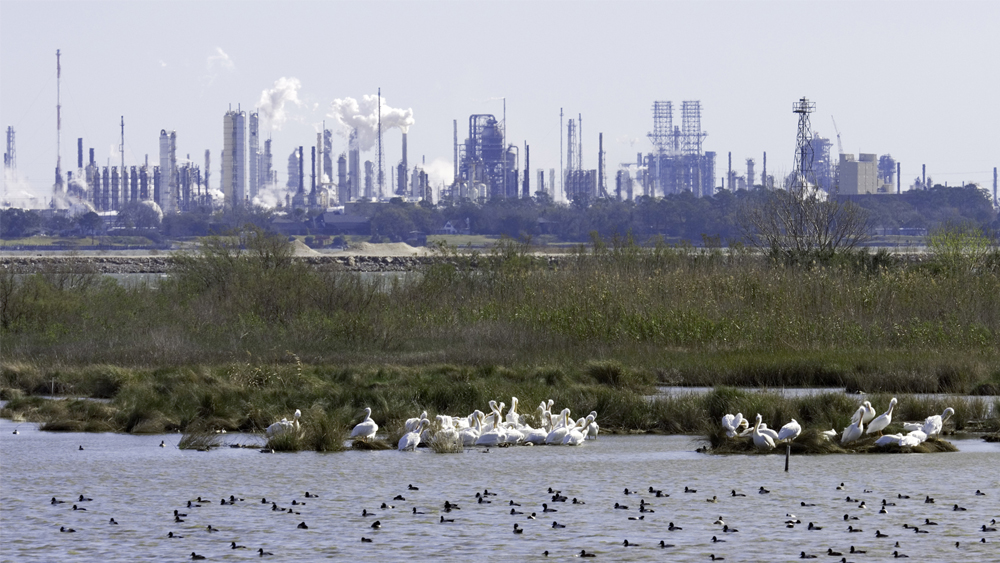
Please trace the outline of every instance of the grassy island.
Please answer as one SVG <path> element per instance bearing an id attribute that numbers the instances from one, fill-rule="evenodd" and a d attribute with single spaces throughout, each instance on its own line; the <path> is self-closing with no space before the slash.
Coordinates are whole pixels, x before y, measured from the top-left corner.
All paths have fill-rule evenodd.
<path id="1" fill-rule="evenodd" d="M 488 254 L 440 248 L 438 259 L 416 274 L 381 278 L 336 271 L 319 271 L 292 259 L 285 240 L 250 228 L 233 237 L 209 239 L 198 255 L 176 256 L 176 272 L 154 284 L 121 284 L 90 272 L 53 268 L 29 275 L 0 272 L 0 395 L 8 401 L 2 416 L 45 422 L 48 429 L 138 432 L 185 431 L 197 427 L 253 431 L 302 408 L 304 424 L 322 418 L 328 426 L 348 427 L 366 405 L 385 430 L 418 413 L 464 415 L 492 400 L 520 399 L 522 413 L 550 398 L 576 415 L 596 410 L 603 431 L 710 434 L 726 412 L 760 413 L 775 428 L 794 416 L 806 428 L 844 428 L 857 401 L 841 393 L 795 398 L 723 387 L 829 387 L 863 391 L 882 410 L 891 394 L 901 397 L 896 420 L 919 420 L 952 405 L 959 430 L 972 422 L 996 427 L 997 406 L 978 398 L 951 405 L 943 398 L 908 397 L 917 393 L 1000 394 L 1000 253 L 937 253 L 916 261 L 864 250 L 826 255 L 764 256 L 741 249 L 702 249 L 634 244 L 631 240 L 595 241 L 554 267 L 527 244 L 504 239 Z M 659 386 L 713 386 L 716 391 L 697 396 L 658 394 Z M 40 395 L 63 395 L 79 399 L 52 401 Z"/>

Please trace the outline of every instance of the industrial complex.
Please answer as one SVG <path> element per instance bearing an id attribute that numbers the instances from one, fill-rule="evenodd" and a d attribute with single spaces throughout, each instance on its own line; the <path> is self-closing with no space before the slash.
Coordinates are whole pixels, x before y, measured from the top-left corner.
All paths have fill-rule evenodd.
<path id="1" fill-rule="evenodd" d="M 158 160 L 130 166 L 125 165 L 125 118 L 120 119 L 119 162 L 97 163 L 93 147 L 85 150 L 83 138 L 76 139 L 76 167 L 64 172 L 59 147 L 62 131 L 57 79 L 57 154 L 52 194 L 48 208 L 84 207 L 99 212 L 113 212 L 132 202 L 154 203 L 163 214 L 200 210 L 226 210 L 255 205 L 292 210 L 303 209 L 327 212 L 358 201 L 378 202 L 396 198 L 412 201 L 481 201 L 544 197 L 586 206 L 600 199 L 628 200 L 663 197 L 688 191 L 696 197 L 708 197 L 721 190 L 786 188 L 798 178 L 776 178 L 767 170 L 767 152 L 763 153 L 759 172 L 755 158 L 745 159 L 745 171 L 734 169 L 731 152 L 725 174 L 717 173 L 717 151 L 706 150 L 707 133 L 701 127 L 703 108 L 700 101 L 653 101 L 648 152 L 638 152 L 633 162 L 618 163 L 609 175 L 604 151 L 603 132 L 589 133 L 598 143 L 589 151 L 593 160 L 585 158 L 583 115 L 567 116 L 560 109 L 560 168 L 531 169 L 529 142 L 515 143 L 507 137 L 506 101 L 503 115 L 477 114 L 453 121 L 453 182 L 433 186 L 422 163 L 411 165 L 407 156 L 407 128 L 402 126 L 402 155 L 398 163 L 385 169 L 381 96 L 379 91 L 375 146 L 361 142 L 358 128 L 335 131 L 323 125 L 316 137 L 290 149 L 284 181 L 278 179 L 271 138 L 261 139 L 259 114 L 232 107 L 220 113 L 222 130 L 217 188 L 212 188 L 212 149 L 204 149 L 203 167 L 188 154 L 178 160 L 178 131 L 160 130 Z M 843 152 L 838 131 L 836 144 L 814 132 L 799 141 L 802 154 L 796 154 L 796 168 L 817 190 L 842 196 L 902 193 L 901 165 L 888 154 L 864 153 L 856 155 Z M 16 132 L 7 126 L 4 160 L 5 182 L 17 176 Z M 334 145 L 334 133 L 342 133 L 347 142 L 342 153 Z M 926 168 L 911 187 L 927 189 Z M 994 168 L 993 202 L 997 205 L 997 176 Z M 3 207 L 17 206 L 4 193 Z M 363 153 L 374 149 L 374 158 L 362 161 Z M 674 108 L 679 109 L 680 125 L 675 125 Z M 466 138 L 460 141 L 459 121 Z M 57 51 L 57 78 L 61 70 Z"/>

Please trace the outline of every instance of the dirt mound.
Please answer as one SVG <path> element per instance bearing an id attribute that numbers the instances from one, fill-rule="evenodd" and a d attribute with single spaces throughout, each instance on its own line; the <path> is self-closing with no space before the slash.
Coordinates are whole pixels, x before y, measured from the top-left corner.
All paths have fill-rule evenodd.
<path id="1" fill-rule="evenodd" d="M 297 239 L 292 244 L 295 257 L 296 256 L 317 256 L 321 254 L 317 251 L 311 248 L 310 248 L 301 241 Z"/>
<path id="2" fill-rule="evenodd" d="M 414 247 L 402 242 L 390 243 L 374 243 L 363 242 L 351 244 L 348 250 L 348 254 L 367 256 L 394 256 L 405 257 L 418 255 L 422 256 L 431 253 L 426 247 Z"/>

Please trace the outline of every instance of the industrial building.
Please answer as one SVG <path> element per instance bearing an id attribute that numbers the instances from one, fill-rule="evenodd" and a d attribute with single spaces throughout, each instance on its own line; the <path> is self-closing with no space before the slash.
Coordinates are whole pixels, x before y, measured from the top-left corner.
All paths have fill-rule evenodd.
<path id="1" fill-rule="evenodd" d="M 673 104 L 669 101 L 656 101 L 653 105 L 653 130 L 647 135 L 654 147 L 653 152 L 647 154 L 641 167 L 647 172 L 643 175 L 643 195 L 657 197 L 689 191 L 698 197 L 711 196 L 715 191 L 715 152 L 703 151 L 703 142 L 708 133 L 701 131 L 701 110 L 700 101 L 683 101 L 681 108 L 682 126 L 673 126 Z"/>
<path id="2" fill-rule="evenodd" d="M 230 109 L 224 116 L 223 131 L 223 143 L 221 184 L 226 210 L 233 211 L 248 202 L 246 177 L 247 167 L 246 138 L 246 112 L 238 110 L 234 111 Z"/>
<path id="3" fill-rule="evenodd" d="M 460 145 L 457 142 L 457 124 L 456 128 L 456 177 L 452 187 L 442 196 L 457 199 L 467 198 L 474 201 L 479 201 L 500 198 L 517 198 L 519 193 L 518 186 L 518 152 L 515 145 L 505 146 L 505 137 L 504 126 L 492 114 L 474 114 L 469 117 L 469 132 L 465 142 Z"/>
<path id="4" fill-rule="evenodd" d="M 897 164 L 889 154 L 879 157 L 875 154 L 860 153 L 856 161 L 853 154 L 841 154 L 838 168 L 839 184 L 838 194 L 843 195 L 886 194 L 898 193 L 898 188 L 894 183 L 896 176 Z"/>

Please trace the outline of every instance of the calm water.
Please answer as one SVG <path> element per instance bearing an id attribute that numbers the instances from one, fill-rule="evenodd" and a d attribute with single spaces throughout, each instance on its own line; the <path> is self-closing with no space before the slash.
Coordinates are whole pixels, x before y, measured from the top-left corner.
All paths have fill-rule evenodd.
<path id="1" fill-rule="evenodd" d="M 604 560 L 708 560 L 711 552 L 730 561 L 793 561 L 804 551 L 819 554 L 830 548 L 845 552 L 851 562 L 887 560 L 895 548 L 917 561 L 1000 561 L 1000 533 L 979 531 L 992 518 L 1000 518 L 1000 445 L 974 440 L 956 441 L 961 451 L 950 454 L 793 457 L 789 474 L 782 471 L 783 456 L 713 456 L 694 453 L 699 443 L 690 437 L 604 436 L 581 447 L 521 447 L 452 454 L 381 452 L 262 454 L 253 449 L 224 448 L 205 453 L 176 449 L 180 435 L 148 436 L 41 433 L 36 425 L 0 420 L 0 512 L 3 561 L 189 561 L 192 550 L 215 561 L 256 559 L 260 546 L 282 561 L 328 559 L 363 560 L 533 561 L 548 549 L 551 560 L 567 560 L 583 548 Z M 821 531 L 785 527 L 786 512 L 824 527 Z M 551 502 L 548 486 L 585 501 L 584 505 Z M 289 508 L 293 499 L 306 504 L 292 507 L 301 515 L 274 512 L 262 497 Z M 939 523 L 923 535 L 902 528 L 902 524 L 921 525 L 926 517 Z M 510 515 L 510 499 L 523 505 L 517 510 L 539 513 L 537 521 Z M 652 485 L 672 496 L 623 495 L 623 488 L 645 491 Z M 439 524 L 445 499 L 462 506 L 446 516 L 456 522 Z M 486 488 L 498 494 L 491 504 L 476 504 L 475 493 Z M 85 512 L 71 510 L 80 494 L 93 498 Z M 640 497 L 656 511 L 636 522 Z M 725 534 L 712 522 L 720 516 L 740 532 Z M 233 495 L 247 499 L 234 506 L 220 506 L 219 499 Z M 848 533 L 844 512 L 861 518 L 849 523 L 864 533 Z M 185 508 L 188 499 L 215 499 L 199 508 Z M 883 497 L 898 504 L 879 515 L 877 507 Z M 189 514 L 183 523 L 173 523 L 173 509 Z M 844 500 L 847 496 L 867 501 L 867 510 Z M 869 551 L 866 556 L 849 556 L 850 545 Z M 253 438 L 229 433 L 228 442 L 247 442 Z M 677 546 L 666 551 L 654 546 L 662 539 Z M 559 511 L 542 516 L 543 501 Z M 511 533 L 515 521 L 526 530 L 522 536 Z M 748 495 L 744 498 L 728 497 L 731 488 Z M 231 540 L 252 549 L 230 550 Z M 59 533 L 59 526 L 73 527 L 78 533 Z M 376 518 L 360 516 L 363 508 L 378 514 Z M 762 485 L 773 491 L 766 496 L 756 493 Z M 628 505 L 630 510 L 613 510 L 615 502 Z M 924 504 L 925 494 L 936 498 L 936 504 Z M 684 529 L 668 532 L 669 521 Z M 876 540 L 875 529 L 891 536 Z M 67 504 L 50 505 L 53 495 Z M 395 505 L 395 509 L 379 509 L 382 502 Z M 383 529 L 369 528 L 377 517 Z M 640 547 L 622 547 L 624 538 Z M 167 539 L 169 530 L 185 538 Z M 712 544 L 713 534 L 728 541 Z M 956 502 L 969 510 L 953 512 Z M 320 496 L 305 500 L 305 490 Z M 568 526 L 553 530 L 553 520 Z M 222 531 L 208 534 L 207 524 Z M 685 485 L 698 492 L 683 494 Z M 412 515 L 413 506 L 426 515 Z M 303 520 L 310 529 L 296 529 Z"/>

